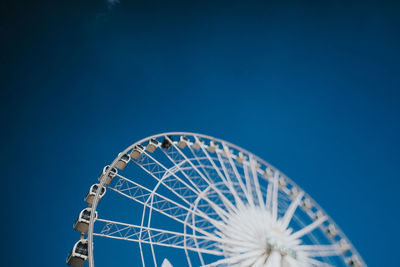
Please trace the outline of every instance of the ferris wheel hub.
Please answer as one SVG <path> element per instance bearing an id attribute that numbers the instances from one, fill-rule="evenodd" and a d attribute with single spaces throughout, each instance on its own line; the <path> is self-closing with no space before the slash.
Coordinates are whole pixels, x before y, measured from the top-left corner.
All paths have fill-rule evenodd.
<path id="1" fill-rule="evenodd" d="M 307 255 L 298 248 L 301 243 L 301 240 L 292 235 L 293 230 L 283 225 L 279 219 L 275 219 L 271 212 L 264 207 L 254 206 L 249 206 L 240 209 L 235 213 L 231 214 L 221 234 L 224 241 L 220 248 L 231 258 L 237 258 L 244 254 L 248 260 L 254 262 L 261 262 L 265 264 L 268 262 L 280 262 L 271 266 L 280 267 L 282 261 L 289 261 L 303 266 L 307 260 Z"/>

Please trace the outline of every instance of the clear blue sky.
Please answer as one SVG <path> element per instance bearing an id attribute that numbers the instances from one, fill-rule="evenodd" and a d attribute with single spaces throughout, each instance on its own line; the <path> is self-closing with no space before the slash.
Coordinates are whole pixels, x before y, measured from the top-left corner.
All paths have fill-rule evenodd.
<path id="1" fill-rule="evenodd" d="M 3 211 L 2 266 L 64 266 L 65 257 L 78 236 L 72 229 L 72 223 L 84 205 L 82 199 L 104 165 L 112 160 L 119 151 L 138 139 L 163 131 L 189 131 L 203 133 L 224 139 L 248 149 L 278 167 L 308 192 L 332 217 L 343 229 L 370 266 L 396 266 L 398 257 L 399 191 L 400 78 L 399 71 L 400 49 L 400 7 L 387 1 L 243 1 L 122 1 L 111 8 L 103 1 L 5 1 L 0 9 L 1 59 L 0 69 L 2 138 L 2 191 L 0 195 Z"/>

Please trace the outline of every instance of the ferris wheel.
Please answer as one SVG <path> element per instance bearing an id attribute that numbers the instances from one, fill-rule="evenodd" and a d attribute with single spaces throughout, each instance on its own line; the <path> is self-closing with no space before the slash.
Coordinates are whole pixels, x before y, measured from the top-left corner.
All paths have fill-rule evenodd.
<path id="1" fill-rule="evenodd" d="M 114 258 L 112 266 L 157 266 L 166 267 L 197 266 L 212 267 L 216 266 L 257 267 L 360 266 L 367 266 L 356 250 L 340 229 L 327 214 L 312 198 L 290 179 L 272 165 L 244 149 L 225 141 L 204 135 L 192 133 L 175 132 L 155 135 L 136 142 L 120 153 L 111 164 L 104 167 L 96 183 L 91 186 L 85 198 L 88 206 L 81 211 L 73 227 L 80 233 L 80 238 L 67 258 L 67 264 L 76 267 L 81 267 L 87 262 L 89 267 L 101 267 L 107 257 L 122 257 L 123 253 L 130 255 L 119 263 Z"/>

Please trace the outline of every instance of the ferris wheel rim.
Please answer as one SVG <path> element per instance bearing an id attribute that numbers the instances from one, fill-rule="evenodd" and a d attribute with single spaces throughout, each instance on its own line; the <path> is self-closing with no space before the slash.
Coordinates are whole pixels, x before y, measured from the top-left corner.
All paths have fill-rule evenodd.
<path id="1" fill-rule="evenodd" d="M 255 154 L 239 146 L 219 138 L 203 134 L 188 132 L 166 132 L 152 135 L 135 142 L 118 154 L 109 166 L 111 166 L 104 173 L 102 178 L 99 182 L 100 188 L 104 188 L 105 179 L 115 166 L 121 155 L 125 154 L 136 146 L 145 142 L 151 139 L 155 139 L 160 137 L 173 136 L 189 136 L 206 139 L 222 143 L 227 145 L 230 147 L 253 156 L 256 161 L 271 168 L 272 170 L 277 171 L 294 186 L 301 190 L 308 199 L 310 199 L 315 207 L 326 215 L 328 221 L 335 226 L 340 234 L 341 238 L 347 241 L 352 255 L 356 255 L 361 261 L 363 266 L 367 266 L 355 247 L 350 240 L 336 223 L 322 207 L 305 191 L 299 185 L 273 165 Z M 96 213 L 101 190 L 97 190 L 91 207 L 93 212 L 91 212 L 90 216 L 88 233 L 88 261 L 89 267 L 94 267 L 93 237 L 94 224 L 96 220 Z M 138 243 L 141 247 L 141 242 Z"/>

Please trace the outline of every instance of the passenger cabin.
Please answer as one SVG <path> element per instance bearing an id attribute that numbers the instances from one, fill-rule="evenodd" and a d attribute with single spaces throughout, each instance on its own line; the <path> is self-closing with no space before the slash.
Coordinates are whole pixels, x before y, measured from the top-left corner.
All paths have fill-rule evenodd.
<path id="1" fill-rule="evenodd" d="M 140 158 L 143 153 L 144 149 L 142 145 L 136 145 L 132 150 L 130 154 L 130 157 L 137 160 Z"/>
<path id="2" fill-rule="evenodd" d="M 326 230 L 328 234 L 331 238 L 333 238 L 338 234 L 338 230 L 336 229 L 335 225 L 331 224 L 327 227 L 327 230 Z"/>
<path id="3" fill-rule="evenodd" d="M 224 150 L 226 149 L 224 149 L 222 154 L 223 156 L 228 158 L 229 156 L 230 158 L 233 153 L 233 150 L 231 149 Z"/>
<path id="4" fill-rule="evenodd" d="M 90 188 L 90 189 L 85 198 L 85 202 L 86 202 L 91 205 L 92 205 L 96 194 L 98 189 L 100 186 L 100 184 L 93 184 Z M 99 196 L 99 200 L 104 196 L 106 192 L 106 188 L 104 187 L 102 187 Z"/>
<path id="5" fill-rule="evenodd" d="M 311 200 L 307 198 L 305 199 L 304 200 L 302 204 L 303 208 L 307 210 L 311 209 L 312 205 Z"/>
<path id="6" fill-rule="evenodd" d="M 245 155 L 241 152 L 239 152 L 236 158 L 236 160 L 240 163 L 242 163 L 247 159 Z"/>
<path id="7" fill-rule="evenodd" d="M 130 159 L 130 156 L 127 154 L 125 154 L 121 156 L 117 162 L 115 166 L 117 166 L 115 167 L 121 170 L 124 170 Z"/>
<path id="8" fill-rule="evenodd" d="M 362 265 L 361 260 L 357 257 L 359 256 L 353 255 L 349 260 L 348 262 L 350 266 L 359 267 Z"/>
<path id="9" fill-rule="evenodd" d="M 292 197 L 296 197 L 299 193 L 299 192 L 297 188 L 298 187 L 292 187 L 290 190 L 290 194 Z"/>
<path id="10" fill-rule="evenodd" d="M 341 239 L 339 242 L 339 246 L 343 254 L 344 254 L 350 249 L 350 245 L 345 239 Z"/>
<path id="11" fill-rule="evenodd" d="M 80 212 L 79 216 L 76 221 L 73 228 L 78 231 L 82 233 L 87 233 L 88 231 L 90 221 L 91 211 L 92 213 L 92 208 L 86 208 Z M 95 218 L 97 218 L 97 212 L 95 212 Z"/>
<path id="12" fill-rule="evenodd" d="M 169 149 L 170 148 L 172 144 L 172 140 L 173 140 L 171 136 L 166 136 L 168 137 L 165 137 L 161 145 L 161 147 L 165 149 Z"/>
<path id="13" fill-rule="evenodd" d="M 105 185 L 109 185 L 110 184 L 117 173 L 117 169 L 116 168 L 112 168 L 107 177 L 104 183 Z M 104 167 L 103 171 L 98 180 L 101 181 L 102 177 L 103 177 L 110 167 L 109 165 L 108 165 Z"/>
<path id="14" fill-rule="evenodd" d="M 86 261 L 88 257 L 88 241 L 85 239 L 80 239 L 74 246 L 72 250 L 67 257 L 66 263 L 70 266 L 77 267 L 82 267 Z"/>
<path id="15" fill-rule="evenodd" d="M 156 139 L 150 139 L 146 147 L 146 151 L 150 151 L 148 152 L 153 153 L 156 149 L 158 147 L 159 143 Z"/>
<path id="16" fill-rule="evenodd" d="M 282 188 L 284 188 L 287 184 L 286 179 L 284 177 L 280 177 L 278 181 L 279 186 Z"/>
<path id="17" fill-rule="evenodd" d="M 319 210 L 319 211 L 316 212 L 314 216 L 314 219 L 317 220 L 323 217 L 324 215 L 324 213 L 323 212 Z"/>
<path id="18" fill-rule="evenodd" d="M 178 144 L 177 144 L 179 148 L 184 149 L 187 145 L 189 141 L 187 137 L 183 136 L 181 136 L 179 142 L 178 140 Z"/>
<path id="19" fill-rule="evenodd" d="M 202 140 L 196 137 L 195 136 L 195 141 L 193 145 L 193 148 L 197 150 L 199 150 L 201 146 L 201 145 L 203 142 Z"/>
<path id="20" fill-rule="evenodd" d="M 210 143 L 208 147 L 208 151 L 211 153 L 213 153 L 218 149 L 218 145 L 217 144 L 216 145 L 214 141 L 210 141 Z"/>
<path id="21" fill-rule="evenodd" d="M 273 174 L 273 173 L 269 167 L 267 167 L 264 172 L 263 175 L 264 177 L 268 179 L 272 178 Z"/>

